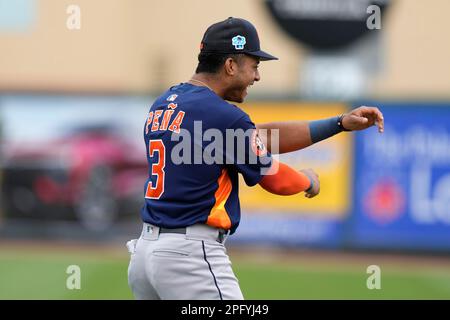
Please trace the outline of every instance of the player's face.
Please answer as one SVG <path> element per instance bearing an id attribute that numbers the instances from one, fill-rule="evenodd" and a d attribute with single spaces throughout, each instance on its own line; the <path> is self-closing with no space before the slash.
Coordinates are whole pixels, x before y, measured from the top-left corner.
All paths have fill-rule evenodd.
<path id="1" fill-rule="evenodd" d="M 259 81 L 260 77 L 258 69 L 259 63 L 259 59 L 255 57 L 245 55 L 237 62 L 237 71 L 234 77 L 232 82 L 227 90 L 225 99 L 231 101 L 237 102 L 239 103 L 243 102 L 248 93 L 248 87 L 254 84 L 255 81 Z"/>

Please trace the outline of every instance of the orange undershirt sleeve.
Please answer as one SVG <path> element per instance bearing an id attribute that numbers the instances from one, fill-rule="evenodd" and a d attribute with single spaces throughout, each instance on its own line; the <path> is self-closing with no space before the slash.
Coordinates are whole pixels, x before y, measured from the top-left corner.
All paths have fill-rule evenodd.
<path id="1" fill-rule="evenodd" d="M 298 171 L 283 163 L 277 161 L 273 159 L 272 165 L 268 175 L 264 176 L 259 183 L 264 189 L 271 193 L 279 195 L 292 195 L 308 190 L 311 186 L 311 181 L 308 176 Z"/>

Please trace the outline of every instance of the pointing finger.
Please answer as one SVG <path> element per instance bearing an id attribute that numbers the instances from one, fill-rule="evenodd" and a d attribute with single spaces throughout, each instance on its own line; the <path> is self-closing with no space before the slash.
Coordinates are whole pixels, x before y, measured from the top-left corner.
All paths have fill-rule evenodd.
<path id="1" fill-rule="evenodd" d="M 375 108 L 377 120 L 376 119 L 376 123 L 378 127 L 379 132 L 382 133 L 384 130 L 384 119 L 383 115 L 379 109 L 377 108 Z"/>
<path id="2" fill-rule="evenodd" d="M 378 129 L 380 133 L 384 132 L 384 118 L 382 112 L 376 107 L 368 107 L 368 112 L 375 116 L 375 123 L 378 127 Z"/>

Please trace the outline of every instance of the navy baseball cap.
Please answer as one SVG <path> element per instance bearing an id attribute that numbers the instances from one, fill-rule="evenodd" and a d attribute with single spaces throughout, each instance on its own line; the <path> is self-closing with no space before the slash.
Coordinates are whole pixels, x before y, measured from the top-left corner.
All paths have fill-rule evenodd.
<path id="1" fill-rule="evenodd" d="M 260 41 L 256 29 L 249 21 L 238 18 L 229 17 L 228 19 L 211 25 L 206 31 L 203 37 L 200 47 L 201 53 L 237 54 L 242 53 L 258 57 L 263 61 L 272 60 L 278 60 L 278 58 L 265 52 L 260 49 Z"/>

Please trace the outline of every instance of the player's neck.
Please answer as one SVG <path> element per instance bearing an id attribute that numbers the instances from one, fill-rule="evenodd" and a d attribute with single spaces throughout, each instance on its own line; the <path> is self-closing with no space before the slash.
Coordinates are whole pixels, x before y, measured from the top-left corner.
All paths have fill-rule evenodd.
<path id="1" fill-rule="evenodd" d="M 223 90 L 221 85 L 219 84 L 218 80 L 213 77 L 203 74 L 194 74 L 188 82 L 194 85 L 199 86 L 204 86 L 215 92 L 218 95 L 223 98 L 224 96 Z"/>

